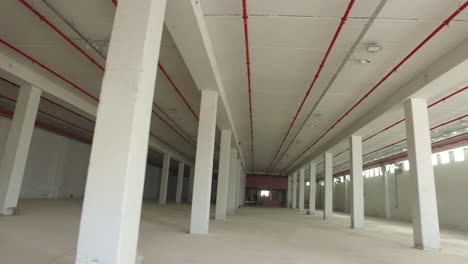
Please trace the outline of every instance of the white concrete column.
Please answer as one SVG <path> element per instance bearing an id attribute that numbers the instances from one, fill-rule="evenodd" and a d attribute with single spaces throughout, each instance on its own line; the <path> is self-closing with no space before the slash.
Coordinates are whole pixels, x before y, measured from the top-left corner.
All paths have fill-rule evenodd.
<path id="1" fill-rule="evenodd" d="M 181 161 L 179 161 L 178 174 L 176 192 L 176 203 L 181 203 L 182 199 L 183 180 L 184 174 L 184 163 Z"/>
<path id="2" fill-rule="evenodd" d="M 389 181 L 390 171 L 388 171 L 386 170 L 386 166 L 381 166 L 381 167 L 383 174 L 384 192 L 385 211 L 385 217 L 386 219 L 390 219 L 390 211 L 391 213 L 390 206 L 390 198 Z"/>
<path id="3" fill-rule="evenodd" d="M 241 188 L 241 200 L 240 207 L 243 207 L 245 202 L 246 190 L 246 174 L 245 174 L 243 166 L 241 164 L 241 181 L 242 179 Z"/>
<path id="4" fill-rule="evenodd" d="M 404 104 L 406 122 L 407 144 L 408 148 L 410 183 L 412 211 L 414 246 L 421 249 L 428 250 L 440 250 L 440 236 L 435 184 L 431 157 L 432 153 L 431 146 L 430 131 L 426 100 L 422 99 L 408 99 Z"/>
<path id="5" fill-rule="evenodd" d="M 216 125 L 216 119 L 218 95 L 217 91 L 203 90 L 202 94 L 200 110 L 200 119 L 198 129 L 198 136 L 196 153 L 194 183 L 191 215 L 190 234 L 207 234 L 209 226 L 211 191 L 212 176 L 214 152 Z"/>
<path id="6" fill-rule="evenodd" d="M 159 202 L 159 204 L 163 205 L 166 204 L 167 196 L 168 181 L 170 165 L 170 157 L 168 154 L 164 154 L 163 160 L 162 171 L 160 182 Z"/>
<path id="7" fill-rule="evenodd" d="M 221 130 L 221 141 L 219 163 L 218 177 L 217 190 L 216 205 L 215 220 L 226 220 L 227 205 L 228 187 L 229 174 L 229 170 L 231 143 L 231 134 L 232 134 L 230 130 Z"/>
<path id="8" fill-rule="evenodd" d="M 301 169 L 300 167 L 299 186 L 299 208 L 298 206 L 299 212 L 303 212 L 304 211 L 305 185 L 305 169 L 303 166 Z"/>
<path id="9" fill-rule="evenodd" d="M 11 215 L 17 204 L 21 188 L 32 135 L 42 91 L 32 85 L 24 85 L 20 87 L 19 94 L 10 128 L 8 134 L 7 140 L 0 163 L 0 214 Z"/>
<path id="10" fill-rule="evenodd" d="M 332 153 L 327 152 L 325 153 L 324 154 L 324 162 L 325 172 L 324 176 L 325 190 L 324 200 L 323 213 L 323 219 L 325 220 L 331 217 L 332 217 L 333 213 L 333 182 Z"/>
<path id="11" fill-rule="evenodd" d="M 344 184 L 343 182 L 344 186 L 344 211 L 346 214 L 349 210 L 348 189 L 348 184 L 349 186 L 347 179 L 346 180 L 346 175 L 343 176 L 344 180 Z"/>
<path id="12" fill-rule="evenodd" d="M 286 206 L 287 208 L 291 208 L 292 189 L 292 177 L 290 174 L 288 177 L 287 194 L 287 199 Z"/>
<path id="13" fill-rule="evenodd" d="M 363 172 L 362 149 L 362 138 L 359 136 L 354 136 L 354 135 L 350 137 L 350 170 L 352 199 L 351 214 L 351 228 L 363 228 L 364 224 L 364 193 Z"/>
<path id="14" fill-rule="evenodd" d="M 234 213 L 235 211 L 235 201 L 236 197 L 235 193 L 236 189 L 236 184 L 237 162 L 237 157 L 238 153 L 236 148 L 231 148 L 230 157 L 229 173 L 228 184 L 228 191 L 227 212 L 230 213 Z"/>
<path id="15" fill-rule="evenodd" d="M 241 162 L 240 158 L 238 158 L 237 163 L 237 182 L 236 189 L 237 187 L 236 194 L 236 208 L 239 208 L 243 199 L 243 197 L 241 197 L 242 187 L 242 177 Z"/>
<path id="16" fill-rule="evenodd" d="M 189 183 L 188 190 L 188 200 L 191 204 L 192 201 L 193 187 L 194 172 L 195 170 L 193 165 L 192 167 L 190 167 Z"/>
<path id="17" fill-rule="evenodd" d="M 293 184 L 292 195 L 292 208 L 295 209 L 297 208 L 297 176 L 297 172 L 294 172 L 293 175 L 293 179 L 292 186 Z"/>
<path id="18" fill-rule="evenodd" d="M 314 215 L 316 211 L 316 163 L 312 162 L 308 165 L 310 166 L 309 175 L 309 183 L 310 181 L 309 189 L 309 209 L 308 214 L 310 215 Z"/>
<path id="19" fill-rule="evenodd" d="M 120 0 L 117 8 L 112 31 L 105 74 L 103 79 L 89 166 L 77 248 L 76 264 L 93 263 L 107 263 L 120 264 L 135 263 L 147 156 L 152 106 L 157 68 L 155 64 L 158 60 L 165 13 L 166 0 L 148 0 L 142 1 Z"/>

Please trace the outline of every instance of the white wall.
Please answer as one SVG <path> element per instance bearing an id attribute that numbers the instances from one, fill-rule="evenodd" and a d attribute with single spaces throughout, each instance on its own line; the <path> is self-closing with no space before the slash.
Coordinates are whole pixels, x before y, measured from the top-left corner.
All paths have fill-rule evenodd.
<path id="1" fill-rule="evenodd" d="M 439 222 L 442 227 L 468 232 L 468 154 L 465 150 L 465 161 L 454 161 L 452 154 L 450 163 L 446 164 L 441 164 L 434 166 L 434 171 L 436 183 L 436 188 L 439 216 Z M 410 195 L 409 184 L 409 171 L 402 170 L 399 174 L 398 171 L 388 174 L 390 215 L 390 219 L 411 222 L 411 212 L 409 196 Z M 373 176 L 375 177 L 364 178 L 364 193 L 365 215 L 369 216 L 385 218 L 385 189 L 384 177 L 380 176 Z M 343 212 L 344 194 L 344 183 L 336 183 L 334 198 L 335 210 Z M 341 202 L 336 200 L 341 198 Z M 316 200 L 320 200 L 319 196 Z"/>
<path id="2" fill-rule="evenodd" d="M 82 198 L 84 193 L 86 178 L 91 147 L 90 145 L 40 129 L 34 128 L 32 139 L 27 162 L 21 191 L 20 198 L 67 198 L 72 196 L 75 198 Z M 144 199 L 156 199 L 159 195 L 159 189 L 161 173 L 161 169 L 147 164 L 144 192 Z M 11 120 L 0 116 L 0 157 L 4 154 L 3 151 L 7 138 Z M 168 196 L 175 196 L 176 176 L 171 172 L 169 180 Z M 188 180 L 184 179 L 184 184 L 187 184 Z"/>

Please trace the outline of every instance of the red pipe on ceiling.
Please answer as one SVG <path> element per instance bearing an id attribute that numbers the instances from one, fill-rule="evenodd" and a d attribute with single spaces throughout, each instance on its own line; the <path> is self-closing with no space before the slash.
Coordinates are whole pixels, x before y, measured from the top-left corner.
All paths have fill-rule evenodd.
<path id="1" fill-rule="evenodd" d="M 468 90 L 468 86 L 465 87 L 454 92 L 444 97 L 429 105 L 428 108 L 429 109 L 459 94 L 464 91 Z M 369 136 L 361 142 L 365 142 L 380 134 L 401 123 L 405 121 L 404 117 L 403 119 L 400 120 L 394 123 L 375 133 Z M 349 148 L 348 148 L 338 153 L 332 157 L 336 157 L 342 154 L 347 151 L 349 151 Z M 465 116 L 461 117 L 459 119 L 463 119 Z M 434 127 L 430 130 L 435 129 Z"/>
<path id="2" fill-rule="evenodd" d="M 405 153 L 398 153 L 388 157 L 386 157 L 380 160 L 374 161 L 371 162 L 364 165 L 363 168 L 366 169 L 387 163 L 388 163 L 403 159 L 408 157 L 407 152 L 403 152 Z M 468 135 L 468 132 L 456 136 L 435 142 L 431 144 L 432 146 L 432 150 L 447 147 L 447 146 L 459 144 L 463 142 L 467 142 L 468 138 L 463 139 L 452 142 L 447 143 L 439 146 L 433 146 L 439 144 L 446 141 L 455 139 L 455 138 Z M 350 173 L 349 169 L 342 171 L 333 174 L 333 178 L 334 178 L 346 175 L 346 174 Z M 316 180 L 316 182 L 322 181 L 320 180 Z M 323 171 L 319 172 L 317 173 L 323 173 Z M 342 165 L 344 164 L 339 164 Z"/>
<path id="3" fill-rule="evenodd" d="M 433 31 L 407 55 L 389 72 L 373 87 L 357 102 L 348 110 L 336 121 L 316 140 L 299 155 L 291 164 L 293 164 L 322 139 L 326 135 L 339 123 L 348 115 L 359 105 L 370 95 L 378 88 L 405 63 L 409 59 L 420 49 L 424 46 L 436 35 L 446 26 L 448 26 L 451 21 L 465 9 L 468 7 L 468 1 L 467 1 L 462 5 L 453 13 L 445 20 Z"/>
<path id="4" fill-rule="evenodd" d="M 465 115 L 455 118 L 430 128 L 430 131 L 432 131 L 436 129 L 455 122 L 463 119 L 468 117 L 468 114 L 465 114 Z M 373 151 L 367 153 L 362 156 L 365 157 L 374 153 L 378 152 L 382 150 L 393 146 L 403 142 L 407 140 L 406 138 L 401 140 L 400 140 L 380 148 Z M 452 138 L 449 138 L 439 141 L 440 142 L 446 141 L 454 138 L 455 137 L 450 137 Z M 349 163 L 349 161 L 334 166 L 334 168 L 344 164 Z M 465 133 L 455 136 L 456 137 L 467 134 L 468 133 Z"/>
<path id="5" fill-rule="evenodd" d="M 321 62 L 313 79 L 305 95 L 302 100 L 300 105 L 295 114 L 286 133 L 283 138 L 281 143 L 275 154 L 275 155 L 270 164 L 269 169 L 270 170 L 272 165 L 274 161 L 278 155 L 297 118 L 301 111 L 311 91 L 319 77 L 322 70 L 327 60 L 329 55 L 335 44 L 347 19 L 352 8 L 356 0 L 351 0 L 348 5 L 346 10 L 336 31 Z"/>
<path id="6" fill-rule="evenodd" d="M 80 114 L 65 107 L 50 100 L 46 98 L 42 97 L 42 99 L 63 109 L 79 116 L 93 123 L 95 123 L 94 121 Z M 78 127 L 84 130 L 86 130 L 87 129 L 78 126 L 70 122 L 57 117 L 40 110 L 37 111 L 50 116 L 51 116 L 61 121 L 73 126 Z M 176 150 L 180 152 L 179 150 L 178 150 L 156 135 L 150 131 L 150 135 L 156 138 L 165 144 Z M 21 86 L 1 77 L 0 78 L 0 79 L 14 86 L 19 88 Z M 13 113 L 9 111 L 0 109 L 4 114 L 12 118 L 13 114 Z M 41 126 L 42 127 L 51 126 L 36 120 L 36 124 L 38 121 Z M 12 99 L 2 95 L 0 95 L 0 97 L 6 98 L 8 100 L 16 102 L 16 101 Z M 89 132 L 93 134 L 93 131 L 87 131 Z M 62 135 L 64 135 L 63 132 Z"/>
<path id="7" fill-rule="evenodd" d="M 49 130 L 61 135 L 80 141 L 84 143 L 91 144 L 90 140 L 74 134 L 65 130 L 60 129 L 45 123 L 39 121 L 35 121 L 35 125 L 38 127 L 45 128 L 43 129 Z M 13 118 L 13 112 L 4 109 L 0 109 L 0 114 L 2 114 L 6 116 L 11 119 Z"/>
<path id="8" fill-rule="evenodd" d="M 98 102 L 100 100 L 82 88 L 75 84 L 56 72 L 51 69 L 38 61 L 30 56 L 24 52 L 15 47 L 9 43 L 2 39 L 0 39 L 0 43 L 4 44 L 5 45 L 9 48 L 16 52 L 25 57 L 33 63 L 38 65 L 50 73 L 54 75 L 63 81 L 67 83 L 73 87 L 86 95 L 94 100 Z"/>
<path id="9" fill-rule="evenodd" d="M 254 144 L 253 121 L 253 117 L 252 98 L 251 75 L 250 51 L 249 42 L 248 23 L 247 4 L 247 0 L 242 0 L 243 15 L 242 17 L 243 21 L 245 46 L 246 52 L 246 67 L 247 75 L 248 97 L 249 108 L 250 128 L 251 153 L 252 167 L 252 171 L 256 170 L 255 169 L 254 156 Z"/>
<path id="10" fill-rule="evenodd" d="M 58 120 L 71 126 L 87 132 L 93 134 L 93 131 L 77 125 L 61 118 L 48 113 L 41 110 L 38 110 L 38 113 L 40 113 Z M 3 98 L 12 102 L 16 104 L 17 101 L 9 97 L 2 95 L 0 95 L 0 98 Z"/>
<path id="11" fill-rule="evenodd" d="M 52 101 L 51 100 L 44 97 L 42 97 L 42 99 L 54 105 L 72 113 L 76 115 L 93 123 L 94 123 L 94 121 L 87 117 L 74 111 L 67 108 L 63 106 Z M 19 85 L 1 77 L 0 76 L 0 80 L 4 81 L 15 87 L 20 88 L 20 85 Z"/>
<path id="12" fill-rule="evenodd" d="M 105 68 L 97 63 L 95 60 L 82 49 L 72 40 L 67 36 L 51 22 L 44 16 L 30 5 L 24 0 L 18 0 L 43 21 L 64 39 L 95 65 L 102 71 L 104 72 Z M 22 55 L 26 57 L 50 72 L 61 79 L 78 89 L 82 92 L 91 97 L 95 100 L 99 102 L 99 99 L 91 95 L 84 90 L 62 76 L 57 73 L 26 54 L 23 52 L 2 40 L 1 41 L 6 45 Z M 165 70 L 162 65 L 158 64 L 159 67 L 189 109 L 198 121 L 198 118 L 193 110 L 181 93 Z M 169 125 L 169 127 L 179 135 L 186 141 L 188 140 L 180 134 L 174 127 Z M 162 116 L 157 115 L 157 117 L 167 125 L 169 123 L 161 117 Z M 194 145 L 190 143 L 190 145 Z"/>

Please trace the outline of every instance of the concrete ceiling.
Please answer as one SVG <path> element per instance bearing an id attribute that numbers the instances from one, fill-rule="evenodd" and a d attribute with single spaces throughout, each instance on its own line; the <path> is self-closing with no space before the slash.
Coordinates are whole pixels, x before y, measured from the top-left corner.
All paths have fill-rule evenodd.
<path id="1" fill-rule="evenodd" d="M 266 172 L 319 65 L 349 1 L 337 0 L 297 0 L 293 1 L 267 0 L 248 1 L 248 19 L 251 59 L 255 169 L 251 165 L 250 134 L 245 49 L 241 0 L 200 0 L 228 99 L 248 171 Z M 464 2 L 456 0 L 389 0 L 339 76 L 291 147 L 272 172 L 285 172 L 287 167 L 334 122 L 432 31 Z M 98 98 L 103 72 L 18 1 L 1 1 L 0 6 L 0 38 L 20 49 Z M 111 0 L 46 0 L 29 0 L 28 2 L 76 43 L 101 65 L 105 67 L 105 61 L 99 54 L 106 55 L 115 9 Z M 312 153 L 327 140 L 342 132 L 345 127 L 364 116 L 368 111 L 393 94 L 439 58 L 468 38 L 468 11 L 463 11 L 449 26 L 445 28 L 398 71 L 315 146 L 308 153 Z M 154 109 L 167 123 L 153 115 L 151 131 L 177 151 L 190 158 L 194 158 L 198 122 L 164 74 L 159 69 L 157 77 Z M 322 72 L 284 145 L 289 143 L 293 135 L 327 84 L 379 2 L 375 0 L 357 0 Z M 165 28 L 159 62 L 198 116 L 200 94 L 169 32 Z M 468 90 L 429 110 L 431 125 L 436 125 L 467 113 Z M 405 138 L 404 124 L 400 124 L 364 143 L 364 154 Z M 92 131 L 94 124 L 43 100 L 40 109 Z M 372 134 L 403 117 L 402 109 L 394 109 L 360 131 L 364 137 Z M 0 94 L 16 99 L 18 88 L 0 80 Z M 441 87 L 439 93 L 434 93 L 430 101 L 435 101 L 453 91 L 454 87 Z M 365 50 L 370 42 L 384 47 L 380 53 L 370 53 Z M 330 151 L 337 153 L 347 148 L 347 142 L 341 142 Z M 460 121 L 444 129 L 456 131 L 465 124 Z M 337 164 L 347 161 L 348 154 L 343 154 L 333 160 Z M 72 26 L 95 47 L 90 47 L 66 22 Z M 10 49 L 0 44 L 0 52 L 15 53 Z M 371 59 L 371 64 L 359 64 L 359 59 Z M 56 12 L 43 3 L 48 3 Z M 16 54 L 20 60 L 27 60 Z M 155 160 L 161 159 L 155 154 Z"/>

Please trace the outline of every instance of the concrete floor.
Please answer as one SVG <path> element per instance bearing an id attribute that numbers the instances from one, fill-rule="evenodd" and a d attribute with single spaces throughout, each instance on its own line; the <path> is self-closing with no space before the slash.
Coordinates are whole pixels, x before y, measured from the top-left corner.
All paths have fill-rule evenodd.
<path id="1" fill-rule="evenodd" d="M 238 263 L 289 263 L 360 263 L 427 263 L 468 263 L 468 233 L 442 230 L 442 252 L 433 252 L 423 251 L 412 248 L 412 233 L 410 224 L 371 218 L 366 218 L 366 228 L 362 230 L 349 229 L 349 215 L 337 214 L 332 220 L 322 221 L 320 212 L 317 216 L 310 216 L 286 209 L 244 208 L 227 220 L 210 222 L 210 234 L 206 236 L 188 235 L 190 209 L 188 205 L 173 205 L 160 206 L 152 202 L 144 202 L 140 235 L 139 251 L 143 257 L 143 263 L 204 263 L 221 263 L 225 264 Z M 78 230 L 81 202 L 76 200 L 52 200 L 26 199 L 20 201 L 20 207 L 24 209 L 23 215 L 12 217 L 0 217 L 0 264 L 56 264 L 73 263 Z"/>

